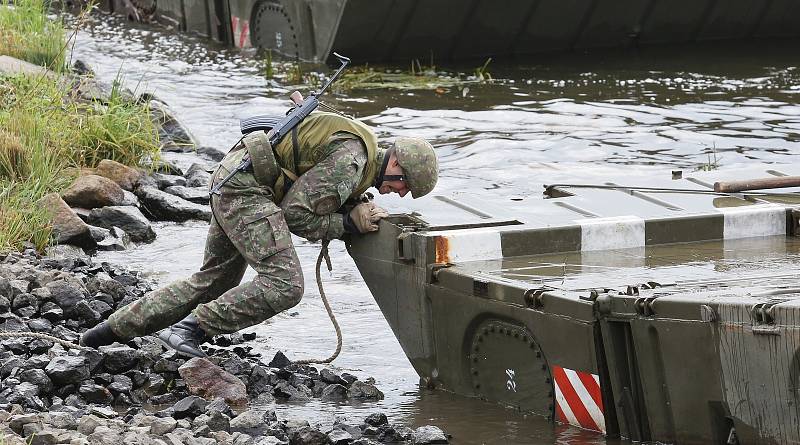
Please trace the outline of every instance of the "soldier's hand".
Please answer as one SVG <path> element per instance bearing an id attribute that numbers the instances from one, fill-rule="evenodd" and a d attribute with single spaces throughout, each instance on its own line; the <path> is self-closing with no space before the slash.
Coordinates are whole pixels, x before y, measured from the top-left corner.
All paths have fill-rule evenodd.
<path id="1" fill-rule="evenodd" d="M 388 217 L 388 212 L 380 207 L 376 206 L 373 202 L 367 202 L 356 205 L 349 213 L 350 218 L 360 233 L 365 233 L 379 230 L 378 229 L 378 222 L 383 218 Z"/>

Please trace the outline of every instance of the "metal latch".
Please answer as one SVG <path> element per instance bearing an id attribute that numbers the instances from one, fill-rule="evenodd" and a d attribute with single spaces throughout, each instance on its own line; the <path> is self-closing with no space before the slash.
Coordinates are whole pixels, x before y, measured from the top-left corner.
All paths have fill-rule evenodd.
<path id="1" fill-rule="evenodd" d="M 758 303 L 753 306 L 750 312 L 753 324 L 752 330 L 753 334 L 768 335 L 780 335 L 780 328 L 775 323 L 773 310 L 773 306 L 779 302 L 768 302 L 766 303 Z"/>

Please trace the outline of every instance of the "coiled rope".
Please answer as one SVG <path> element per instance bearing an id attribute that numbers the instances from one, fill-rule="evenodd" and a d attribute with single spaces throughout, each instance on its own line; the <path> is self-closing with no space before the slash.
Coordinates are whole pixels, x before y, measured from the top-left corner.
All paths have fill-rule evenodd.
<path id="1" fill-rule="evenodd" d="M 342 347 L 342 335 L 341 330 L 324 291 L 320 271 L 323 258 L 325 260 L 328 271 L 332 271 L 332 266 L 328 250 L 329 241 L 324 239 L 316 264 L 316 279 L 320 295 L 330 319 L 335 329 L 337 337 L 337 346 L 335 351 L 331 356 L 324 360 L 308 359 L 293 361 L 296 364 L 308 364 L 312 363 L 325 364 L 330 363 L 340 354 Z"/>

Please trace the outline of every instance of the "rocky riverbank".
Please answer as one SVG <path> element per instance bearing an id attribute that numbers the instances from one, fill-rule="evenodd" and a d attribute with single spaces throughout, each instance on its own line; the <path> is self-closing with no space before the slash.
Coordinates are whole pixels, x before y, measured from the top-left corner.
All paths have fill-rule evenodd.
<path id="1" fill-rule="evenodd" d="M 245 344 L 255 336 L 236 334 L 216 337 L 207 348 L 210 358 L 185 361 L 151 335 L 97 349 L 76 347 L 81 333 L 152 289 L 153 284 L 132 270 L 93 261 L 90 255 L 99 250 L 125 250 L 137 243 L 153 242 L 157 235 L 151 221 L 209 220 L 208 189 L 211 169 L 225 154 L 213 148 L 196 147 L 192 137 L 160 100 L 143 94 L 135 100 L 148 102 L 159 133 L 162 153 L 196 151 L 189 165 L 178 165 L 159 159 L 136 169 L 105 158 L 93 168 L 82 168 L 64 191 L 43 196 L 38 205 L 51 211 L 55 243 L 43 257 L 33 249 L 0 255 L 0 445 L 27 444 L 307 444 L 448 443 L 445 434 L 436 427 L 411 428 L 392 424 L 379 412 L 362 419 L 329 419 L 325 427 L 280 419 L 280 403 L 300 403 L 313 400 L 336 404 L 369 403 L 384 398 L 372 379 L 363 380 L 335 369 L 293 364 L 281 352 L 266 361 Z M 102 104 L 109 88 L 85 75 L 89 68 L 84 67 L 75 95 Z M 5 58 L 0 65 L 0 70 L 40 72 L 38 68 Z"/>
<path id="2" fill-rule="evenodd" d="M 301 422 L 285 422 L 275 413 L 280 403 L 316 400 L 332 403 L 367 403 L 384 397 L 371 379 L 363 381 L 352 375 L 327 368 L 293 364 L 280 352 L 266 362 L 245 344 L 252 336 L 237 334 L 216 337 L 209 347 L 210 358 L 185 360 L 163 346 L 152 336 L 137 338 L 125 344 L 116 344 L 98 349 L 71 348 L 47 338 L 25 337 L 22 332 L 44 333 L 75 343 L 81 332 L 109 315 L 112 311 L 144 295 L 153 285 L 134 272 L 105 263 L 97 264 L 76 249 L 59 246 L 43 257 L 31 250 L 0 257 L 0 331 L 21 335 L 0 340 L 0 433 L 6 445 L 15 444 L 249 444 L 305 444 L 448 443 L 443 431 L 429 425 L 413 430 L 407 426 L 390 424 L 384 414 L 375 413 L 360 421 L 336 419 L 324 429 Z"/>

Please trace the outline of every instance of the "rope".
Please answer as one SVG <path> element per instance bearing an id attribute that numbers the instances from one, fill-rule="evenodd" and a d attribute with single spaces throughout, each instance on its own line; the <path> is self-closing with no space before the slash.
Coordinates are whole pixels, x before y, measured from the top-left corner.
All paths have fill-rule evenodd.
<path id="1" fill-rule="evenodd" d="M 340 354 L 342 347 L 342 335 L 340 327 L 337 321 L 324 291 L 320 273 L 322 260 L 325 259 L 328 271 L 332 270 L 331 262 L 328 251 L 329 240 L 324 240 L 316 264 L 316 279 L 321 298 L 324 304 L 329 317 L 335 329 L 337 337 L 337 346 L 335 351 L 331 356 L 324 360 L 312 359 L 306 359 L 294 361 L 293 363 L 300 364 L 305 364 L 316 363 L 321 364 L 330 363 Z"/>
<path id="2" fill-rule="evenodd" d="M 82 350 L 92 348 L 83 347 L 63 339 L 49 335 L 41 333 L 29 332 L 0 332 L 0 338 L 9 338 L 28 337 L 49 340 L 56 342 L 67 348 L 81 349 Z"/>

